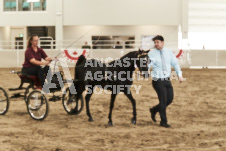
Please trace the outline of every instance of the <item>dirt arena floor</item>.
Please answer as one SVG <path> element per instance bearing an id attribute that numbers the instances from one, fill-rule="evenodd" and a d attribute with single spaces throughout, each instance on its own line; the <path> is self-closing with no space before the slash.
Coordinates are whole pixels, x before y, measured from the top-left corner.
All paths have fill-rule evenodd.
<path id="1" fill-rule="evenodd" d="M 137 104 L 137 125 L 133 125 L 129 122 L 132 116 L 132 106 L 129 100 L 122 94 L 118 95 L 115 102 L 115 107 L 113 111 L 113 117 L 114 127 L 107 127 L 110 98 L 110 94 L 93 95 L 90 102 L 90 107 L 91 113 L 95 121 L 89 124 L 85 109 L 78 115 L 67 115 L 63 108 L 61 101 L 57 102 L 50 102 L 50 111 L 48 117 L 43 121 L 36 121 L 30 118 L 26 108 L 25 103 L 22 99 L 12 99 L 8 113 L 4 116 L 0 116 L 0 150 L 63 150 L 121 150 L 176 151 L 226 151 L 226 70 L 212 69 L 195 69 L 197 70 L 184 69 L 183 74 L 186 80 L 183 84 L 175 80 L 172 81 L 175 96 L 173 102 L 167 109 L 168 120 L 172 127 L 169 129 L 159 127 L 159 114 L 157 114 L 158 123 L 153 123 L 150 118 L 149 108 L 158 103 L 157 95 L 151 85 L 151 80 L 147 81 L 134 81 L 134 85 L 142 85 L 141 92 L 137 95 L 132 87 L 132 92 Z M 8 74 L 11 69 L 0 69 L 0 86 L 6 89 L 12 87 L 16 87 L 20 84 L 17 75 Z"/>

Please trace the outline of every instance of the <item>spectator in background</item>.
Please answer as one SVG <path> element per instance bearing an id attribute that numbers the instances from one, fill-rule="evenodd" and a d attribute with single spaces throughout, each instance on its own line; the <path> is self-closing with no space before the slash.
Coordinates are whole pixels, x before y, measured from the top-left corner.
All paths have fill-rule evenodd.
<path id="1" fill-rule="evenodd" d="M 87 44 L 89 43 L 86 41 L 84 45 L 83 44 L 82 49 L 91 49 L 91 46 Z"/>
<path id="2" fill-rule="evenodd" d="M 124 47 L 119 43 L 121 42 L 117 41 L 115 47 L 115 49 L 122 49 Z"/>
<path id="3" fill-rule="evenodd" d="M 131 48 L 130 43 L 131 42 L 127 41 L 125 43 L 125 48 Z"/>

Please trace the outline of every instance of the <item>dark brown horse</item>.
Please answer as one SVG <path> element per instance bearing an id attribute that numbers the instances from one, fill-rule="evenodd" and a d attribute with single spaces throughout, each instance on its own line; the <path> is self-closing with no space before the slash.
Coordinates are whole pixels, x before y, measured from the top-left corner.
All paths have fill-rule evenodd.
<path id="1" fill-rule="evenodd" d="M 74 84 L 76 91 L 76 98 L 80 98 L 84 90 L 87 89 L 87 95 L 85 96 L 86 104 L 86 112 L 90 122 L 93 121 L 90 111 L 89 106 L 89 102 L 92 95 L 95 87 L 100 87 L 111 91 L 111 97 L 110 108 L 109 117 L 108 115 L 109 120 L 108 124 L 111 126 L 113 125 L 112 118 L 112 112 L 114 105 L 114 103 L 116 96 L 119 92 L 123 92 L 131 102 L 133 107 L 133 116 L 132 121 L 131 119 L 132 124 L 136 124 L 136 102 L 131 93 L 130 88 L 133 82 L 133 73 L 135 70 L 135 66 L 137 66 L 144 77 L 149 77 L 148 67 L 149 61 L 148 54 L 147 56 L 148 51 L 138 50 L 140 51 L 136 51 L 130 52 L 119 59 L 113 61 L 107 64 L 99 61 L 95 59 L 87 60 L 82 54 L 79 58 L 76 64 L 75 69 L 75 80 Z"/>

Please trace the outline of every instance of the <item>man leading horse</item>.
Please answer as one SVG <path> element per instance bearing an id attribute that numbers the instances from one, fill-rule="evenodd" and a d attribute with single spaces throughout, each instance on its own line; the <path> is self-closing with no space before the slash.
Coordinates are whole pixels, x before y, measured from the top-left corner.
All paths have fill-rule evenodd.
<path id="1" fill-rule="evenodd" d="M 149 52 L 148 55 L 151 61 L 150 65 L 149 63 L 149 67 L 150 69 L 152 65 L 152 70 L 151 74 L 152 78 L 152 85 L 156 92 L 158 96 L 159 102 L 159 104 L 150 109 L 151 117 L 154 122 L 156 122 L 156 117 L 155 119 L 156 113 L 160 112 L 159 113 L 161 119 L 160 126 L 167 128 L 171 127 L 168 123 L 166 115 L 166 107 L 172 103 L 174 95 L 173 90 L 173 88 L 170 80 L 171 72 L 171 66 L 173 66 L 179 78 L 180 83 L 181 82 L 183 81 L 182 72 L 177 59 L 175 55 L 173 54 L 172 50 L 170 50 L 164 47 L 164 38 L 160 35 L 158 35 L 152 39 L 154 41 L 155 49 Z"/>

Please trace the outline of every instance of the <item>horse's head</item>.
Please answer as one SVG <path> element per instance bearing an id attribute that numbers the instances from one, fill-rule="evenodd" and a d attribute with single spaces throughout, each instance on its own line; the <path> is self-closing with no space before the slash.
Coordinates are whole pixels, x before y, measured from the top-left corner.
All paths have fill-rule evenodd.
<path id="1" fill-rule="evenodd" d="M 136 54 L 137 59 L 136 60 L 136 64 L 139 69 L 141 74 L 144 78 L 148 78 L 149 76 L 149 67 L 148 67 L 150 63 L 150 60 L 148 56 L 148 52 L 151 50 L 146 51 L 142 50 L 139 49 Z"/>

